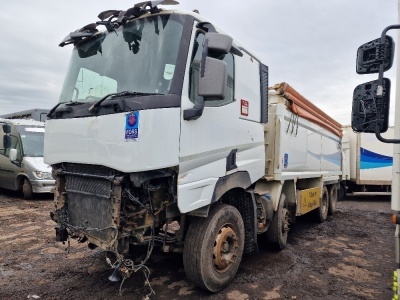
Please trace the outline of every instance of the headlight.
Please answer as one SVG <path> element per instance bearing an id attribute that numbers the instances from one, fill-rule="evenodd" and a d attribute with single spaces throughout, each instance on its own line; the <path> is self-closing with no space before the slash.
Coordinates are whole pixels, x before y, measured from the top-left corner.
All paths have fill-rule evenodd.
<path id="1" fill-rule="evenodd" d="M 34 174 L 38 179 L 43 179 L 52 180 L 54 179 L 51 173 L 47 172 L 35 171 Z"/>

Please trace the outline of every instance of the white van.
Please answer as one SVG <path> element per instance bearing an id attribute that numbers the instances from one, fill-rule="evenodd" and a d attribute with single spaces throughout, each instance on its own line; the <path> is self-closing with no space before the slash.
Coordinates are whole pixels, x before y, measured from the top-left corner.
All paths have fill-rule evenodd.
<path id="1" fill-rule="evenodd" d="M 50 193 L 55 185 L 55 181 L 51 173 L 51 167 L 43 162 L 43 156 L 45 123 L 33 120 L 19 119 L 0 119 L 0 123 L 9 125 L 9 129 L 10 133 L 6 133 L 4 129 L 0 127 L 0 142 L 4 142 L 0 150 L 0 188 L 18 191 L 22 191 L 24 199 L 31 199 L 34 193 Z M 10 147 L 4 147 L 5 135 L 9 135 L 11 140 Z"/>

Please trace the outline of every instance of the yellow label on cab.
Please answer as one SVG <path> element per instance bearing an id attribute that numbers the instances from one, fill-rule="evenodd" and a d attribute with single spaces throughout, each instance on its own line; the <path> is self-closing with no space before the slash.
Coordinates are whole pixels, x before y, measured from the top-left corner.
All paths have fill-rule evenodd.
<path id="1" fill-rule="evenodd" d="M 315 188 L 314 188 L 303 190 L 299 192 L 300 196 L 300 213 L 301 215 L 305 214 L 314 209 L 320 206 L 321 188 L 317 187 Z"/>

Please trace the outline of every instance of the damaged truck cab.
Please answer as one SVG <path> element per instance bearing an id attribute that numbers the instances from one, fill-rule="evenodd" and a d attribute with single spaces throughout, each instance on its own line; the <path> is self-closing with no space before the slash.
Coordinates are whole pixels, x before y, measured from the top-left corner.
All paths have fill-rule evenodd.
<path id="1" fill-rule="evenodd" d="M 69 236 L 116 254 L 118 268 L 124 275 L 136 269 L 129 255 L 139 256 L 144 245 L 148 251 L 139 266 L 144 265 L 154 245 L 160 245 L 163 251 L 182 251 L 185 270 L 189 279 L 197 286 L 215 292 L 227 286 L 234 277 L 244 254 L 257 251 L 257 233 L 281 247 L 285 246 L 290 223 L 294 222 L 296 216 L 311 212 L 322 223 L 329 212 L 334 213 L 340 176 L 341 127 L 324 114 L 322 124 L 315 122 L 323 113 L 315 108 L 318 117 L 309 112 L 310 103 L 284 84 L 271 91 L 271 100 L 268 104 L 268 68 L 245 47 L 215 27 L 197 13 L 174 10 L 163 10 L 154 5 L 163 1 L 148 1 L 136 5 L 126 11 L 113 10 L 102 12 L 97 23 L 90 24 L 68 35 L 60 45 L 74 44 L 74 49 L 59 102 L 48 114 L 45 141 L 45 161 L 52 166 L 56 178 L 55 211 L 50 215 L 57 224 L 56 239 L 64 242 Z M 297 106 L 293 104 L 298 97 L 302 99 Z"/>

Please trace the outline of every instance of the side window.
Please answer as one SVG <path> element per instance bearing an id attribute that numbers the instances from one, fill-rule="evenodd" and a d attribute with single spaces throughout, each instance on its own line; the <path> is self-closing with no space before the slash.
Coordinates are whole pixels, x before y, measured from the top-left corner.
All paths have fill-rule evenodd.
<path id="1" fill-rule="evenodd" d="M 189 97 L 192 102 L 196 104 L 201 100 L 198 94 L 198 86 L 200 70 L 200 65 L 202 56 L 203 48 L 203 44 L 205 35 L 202 33 L 198 33 L 195 40 L 194 44 L 189 76 L 190 76 L 189 91 Z M 234 101 L 234 59 L 232 54 L 228 52 L 228 54 L 215 57 L 224 61 L 227 63 L 227 71 L 228 75 L 226 96 L 224 100 L 210 101 L 206 101 L 205 104 L 206 107 L 213 107 L 222 106 L 230 103 Z"/>
<path id="2" fill-rule="evenodd" d="M 16 136 L 12 135 L 10 135 L 11 139 L 11 147 L 6 149 L 5 152 L 5 156 L 9 157 L 10 148 L 11 149 L 17 149 L 18 155 L 19 157 L 20 153 L 20 143 L 18 142 L 18 138 Z"/>

